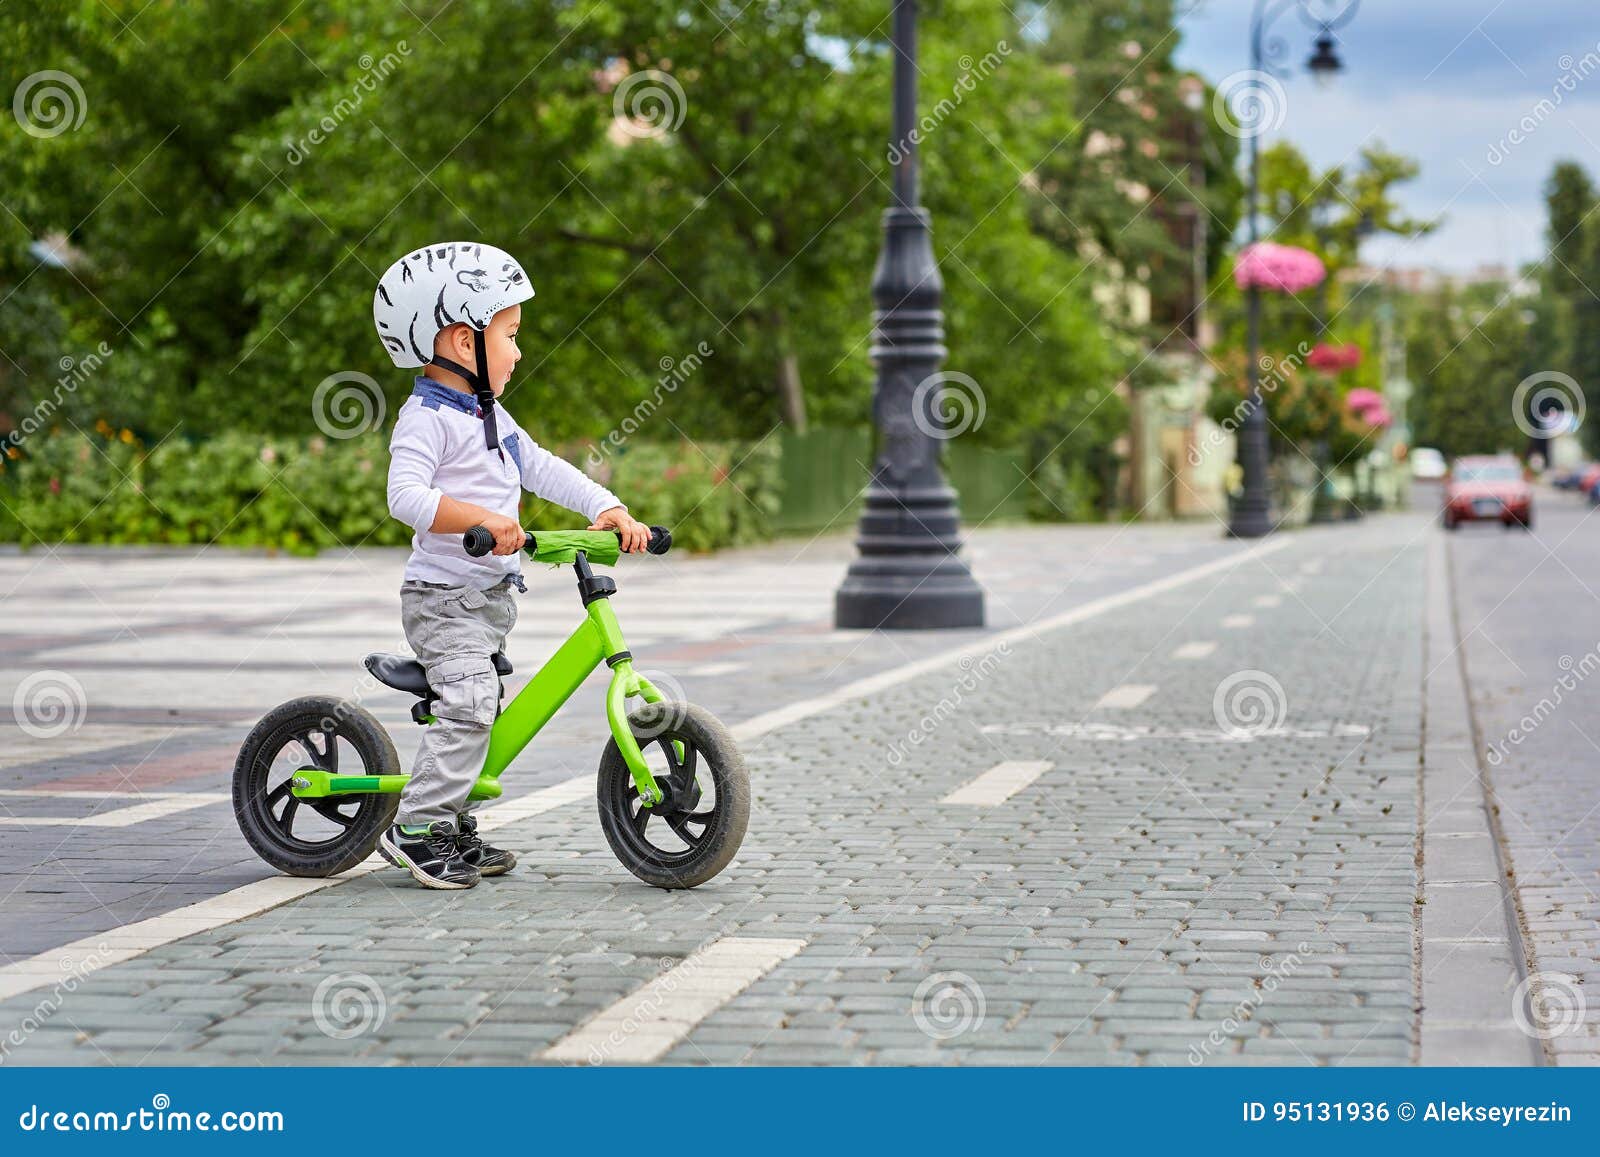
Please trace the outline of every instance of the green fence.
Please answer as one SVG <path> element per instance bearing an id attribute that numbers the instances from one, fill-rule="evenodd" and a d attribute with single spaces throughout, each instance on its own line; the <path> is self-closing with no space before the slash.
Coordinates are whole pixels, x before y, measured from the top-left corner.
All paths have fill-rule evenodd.
<path id="1" fill-rule="evenodd" d="M 785 430 L 781 435 L 781 506 L 772 524 L 779 533 L 815 533 L 825 530 L 847 530 L 853 527 L 859 512 L 862 493 L 870 474 L 872 436 L 866 429 L 814 429 L 802 435 Z M 1020 453 L 996 450 L 957 440 L 945 446 L 944 463 L 946 476 L 959 493 L 963 520 L 967 525 L 1026 519 L 1027 485 L 1024 481 L 1025 461 Z"/>

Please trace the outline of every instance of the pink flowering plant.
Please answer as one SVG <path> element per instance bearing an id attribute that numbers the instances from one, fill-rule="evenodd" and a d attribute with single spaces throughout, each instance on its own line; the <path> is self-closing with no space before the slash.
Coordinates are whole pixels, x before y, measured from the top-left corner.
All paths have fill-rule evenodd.
<path id="1" fill-rule="evenodd" d="M 1234 279 L 1240 289 L 1254 288 L 1274 292 L 1294 294 L 1320 284 L 1326 276 L 1325 265 L 1316 255 L 1302 248 L 1269 242 L 1258 242 L 1243 248 L 1235 263 Z"/>

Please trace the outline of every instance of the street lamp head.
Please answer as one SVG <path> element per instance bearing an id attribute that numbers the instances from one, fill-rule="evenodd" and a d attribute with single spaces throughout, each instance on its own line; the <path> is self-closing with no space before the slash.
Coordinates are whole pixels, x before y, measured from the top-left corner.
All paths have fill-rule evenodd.
<path id="1" fill-rule="evenodd" d="M 1317 84 L 1325 86 L 1332 83 L 1344 67 L 1337 51 L 1337 43 L 1331 31 L 1324 29 L 1314 42 L 1314 50 L 1307 63 L 1307 67 Z"/>

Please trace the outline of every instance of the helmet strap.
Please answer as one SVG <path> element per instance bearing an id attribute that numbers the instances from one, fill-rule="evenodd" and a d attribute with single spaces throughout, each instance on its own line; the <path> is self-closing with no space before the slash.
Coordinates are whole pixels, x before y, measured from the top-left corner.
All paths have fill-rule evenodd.
<path id="1" fill-rule="evenodd" d="M 476 372 L 470 370 L 453 360 L 436 354 L 430 362 L 459 375 L 472 387 L 483 417 L 487 449 L 499 451 L 499 441 L 494 410 L 495 398 L 489 383 L 486 347 L 486 335 L 480 331 L 474 331 Z"/>

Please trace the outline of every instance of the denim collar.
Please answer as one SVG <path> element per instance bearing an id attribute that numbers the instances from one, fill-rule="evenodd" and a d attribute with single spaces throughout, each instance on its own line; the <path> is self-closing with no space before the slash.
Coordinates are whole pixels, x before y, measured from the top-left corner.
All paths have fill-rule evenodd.
<path id="1" fill-rule="evenodd" d="M 482 416 L 476 399 L 474 395 L 455 390 L 424 375 L 419 375 L 415 380 L 413 395 L 422 398 L 424 405 L 430 408 L 438 408 L 441 404 L 478 418 Z"/>

